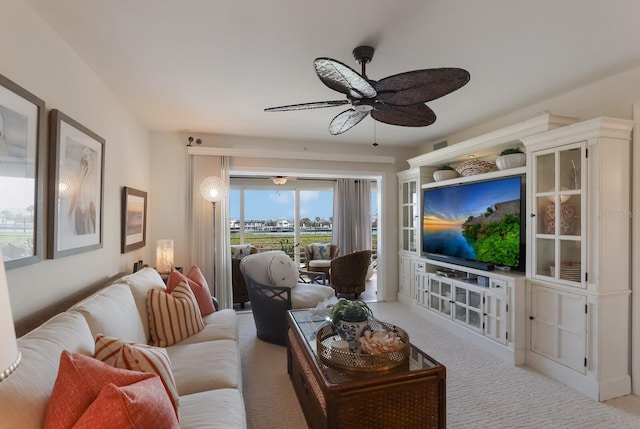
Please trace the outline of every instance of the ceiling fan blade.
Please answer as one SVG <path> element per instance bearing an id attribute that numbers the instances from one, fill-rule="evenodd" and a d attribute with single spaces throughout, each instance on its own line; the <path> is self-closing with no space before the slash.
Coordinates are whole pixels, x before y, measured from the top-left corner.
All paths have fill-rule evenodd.
<path id="1" fill-rule="evenodd" d="M 330 101 L 314 102 L 298 104 L 282 106 L 267 108 L 263 110 L 266 112 L 292 111 L 299 110 L 304 110 L 321 108 L 332 107 L 348 104 L 350 102 L 347 100 L 338 100 L 334 101 Z"/>
<path id="2" fill-rule="evenodd" d="M 373 119 L 387 124 L 410 127 L 421 127 L 430 125 L 436 121 L 436 115 L 429 107 L 424 104 L 416 104 L 411 106 L 394 106 L 390 109 L 374 110 L 371 113 Z"/>
<path id="3" fill-rule="evenodd" d="M 470 79 L 470 75 L 466 70 L 458 68 L 434 68 L 407 72 L 391 76 L 380 80 L 374 83 L 375 88 L 378 93 L 377 100 L 389 104 L 396 106 L 406 106 L 424 103 L 436 99 L 452 92 L 464 86 Z"/>
<path id="4" fill-rule="evenodd" d="M 330 88 L 354 98 L 372 98 L 376 96 L 376 90 L 366 79 L 354 70 L 340 62 L 329 58 L 317 58 L 314 62 L 315 69 L 318 76 L 323 83 Z"/>
<path id="5" fill-rule="evenodd" d="M 329 131 L 331 135 L 336 135 L 341 134 L 345 132 L 357 124 L 368 115 L 369 112 L 365 111 L 363 112 L 354 110 L 353 108 L 348 110 L 344 111 L 333 118 L 329 126 Z"/>

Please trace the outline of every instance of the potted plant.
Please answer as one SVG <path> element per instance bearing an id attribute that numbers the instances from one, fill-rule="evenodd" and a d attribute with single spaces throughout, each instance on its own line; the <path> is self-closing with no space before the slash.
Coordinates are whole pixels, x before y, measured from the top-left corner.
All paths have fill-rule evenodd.
<path id="1" fill-rule="evenodd" d="M 440 181 L 444 180 L 451 179 L 458 177 L 458 173 L 452 166 L 448 165 L 442 165 L 437 168 L 433 175 L 434 181 Z"/>
<path id="2" fill-rule="evenodd" d="M 348 300 L 344 298 L 340 298 L 336 304 L 332 307 L 330 317 L 330 322 L 339 335 L 350 344 L 350 349 L 354 350 L 357 345 L 358 339 L 362 334 L 365 329 L 369 328 L 369 319 L 374 316 L 370 308 L 365 302 L 357 300 Z"/>
<path id="3" fill-rule="evenodd" d="M 502 170 L 524 166 L 526 163 L 526 156 L 523 151 L 519 148 L 510 148 L 502 151 L 499 156 L 496 160 L 496 164 L 500 170 Z"/>

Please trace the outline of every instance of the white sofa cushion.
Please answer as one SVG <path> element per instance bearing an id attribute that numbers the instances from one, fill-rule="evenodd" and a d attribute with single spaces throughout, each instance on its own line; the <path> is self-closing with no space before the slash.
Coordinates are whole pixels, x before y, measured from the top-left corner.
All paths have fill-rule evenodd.
<path id="1" fill-rule="evenodd" d="M 113 283 L 122 283 L 127 284 L 130 288 L 135 300 L 136 306 L 140 314 L 143 327 L 148 342 L 151 338 L 149 328 L 149 319 L 147 305 L 148 290 L 153 288 L 165 290 L 166 286 L 159 274 L 154 268 L 145 268 L 132 274 L 122 277 Z"/>
<path id="2" fill-rule="evenodd" d="M 296 287 L 291 289 L 292 308 L 295 309 L 314 308 L 321 302 L 330 297 L 335 296 L 335 292 L 333 288 L 329 286 L 325 286 L 317 284 L 298 283 Z"/>
<path id="3" fill-rule="evenodd" d="M 75 305 L 71 308 L 83 314 L 94 336 L 102 334 L 130 342 L 145 344 L 149 342 L 144 329 L 141 315 L 137 308 L 130 287 L 122 283 L 112 285 L 104 289 Z"/>
<path id="4" fill-rule="evenodd" d="M 319 259 L 315 260 L 313 260 L 309 261 L 309 267 L 318 268 L 327 268 L 331 266 L 331 260 Z"/>
<path id="5" fill-rule="evenodd" d="M 180 345 L 224 339 L 238 341 L 238 333 L 237 316 L 235 311 L 230 309 L 224 309 L 203 317 L 205 325 L 204 329 L 199 332 L 180 342 Z"/>
<path id="6" fill-rule="evenodd" d="M 178 344 L 166 348 L 171 364 L 178 391 L 181 397 L 188 394 L 223 388 L 241 389 L 241 381 L 240 376 L 241 372 L 239 352 L 237 342 L 230 340 L 218 340 L 184 345 Z"/>
<path id="7" fill-rule="evenodd" d="M 83 316 L 76 312 L 66 312 L 55 316 L 31 332 L 18 339 L 18 346 L 22 356 L 21 364 L 12 375 L 2 382 L 0 386 L 0 404 L 2 404 L 2 427 L 13 428 L 30 428 L 43 427 L 49 400 L 57 376 L 60 357 L 63 350 L 67 350 L 88 356 L 93 356 L 94 350 L 94 342 L 93 337 Z"/>
<path id="8" fill-rule="evenodd" d="M 246 429 L 247 426 L 245 409 L 243 399 L 239 390 L 235 389 L 218 389 L 216 390 L 202 392 L 186 395 L 181 397 L 180 413 L 180 423 L 181 429 Z"/>

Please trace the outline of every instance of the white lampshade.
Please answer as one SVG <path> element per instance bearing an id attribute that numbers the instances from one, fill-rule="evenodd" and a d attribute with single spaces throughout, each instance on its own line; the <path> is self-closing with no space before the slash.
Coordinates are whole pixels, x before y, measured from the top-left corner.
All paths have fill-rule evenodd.
<path id="1" fill-rule="evenodd" d="M 170 273 L 173 266 L 174 260 L 174 241 L 169 239 L 163 239 L 161 240 L 157 240 L 156 255 L 156 270 L 160 273 Z"/>
<path id="2" fill-rule="evenodd" d="M 201 183 L 200 187 L 200 191 L 203 197 L 207 200 L 213 203 L 218 202 L 222 200 L 226 194 L 228 189 L 226 183 L 220 178 L 215 176 L 211 176 L 204 179 Z"/>
<path id="3" fill-rule="evenodd" d="M 9 298 L 8 286 L 6 278 L 2 253 L 0 249 L 0 383 L 13 373 L 20 363 L 21 357 L 17 344 L 13 319 Z"/>

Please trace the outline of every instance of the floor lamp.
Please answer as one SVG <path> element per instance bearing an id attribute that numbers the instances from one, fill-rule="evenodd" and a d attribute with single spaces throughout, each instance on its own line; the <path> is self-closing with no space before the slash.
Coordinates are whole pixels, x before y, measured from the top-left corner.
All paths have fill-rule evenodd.
<path id="1" fill-rule="evenodd" d="M 212 203 L 213 211 L 213 253 L 214 257 L 213 272 L 213 292 L 214 296 L 217 295 L 216 270 L 216 254 L 217 250 L 216 241 L 216 203 L 222 200 L 227 193 L 228 189 L 227 184 L 219 177 L 211 176 L 206 178 L 201 182 L 200 191 L 203 197 L 208 201 Z"/>

